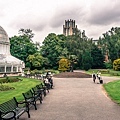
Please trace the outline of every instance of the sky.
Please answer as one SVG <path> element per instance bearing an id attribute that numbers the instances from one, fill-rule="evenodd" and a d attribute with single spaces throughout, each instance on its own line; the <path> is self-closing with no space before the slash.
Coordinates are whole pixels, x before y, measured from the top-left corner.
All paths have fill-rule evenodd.
<path id="1" fill-rule="evenodd" d="M 71 20 L 69 19 L 75 20 L 76 26 L 77 24 L 78 29 L 82 31 L 85 30 L 86 36 L 89 38 L 98 39 L 104 33 L 109 30 L 113 27 L 119 27 L 120 25 L 120 0 L 0 0 L 0 25 L 7 33 L 9 37 L 13 37 L 14 35 L 18 35 L 18 32 L 21 28 L 26 29 L 31 29 L 34 34 L 35 34 L 33 40 L 34 42 L 38 42 L 42 43 L 49 33 L 55 33 L 56 35 L 64 33 L 63 32 L 63 25 L 65 24 L 65 20 Z"/>

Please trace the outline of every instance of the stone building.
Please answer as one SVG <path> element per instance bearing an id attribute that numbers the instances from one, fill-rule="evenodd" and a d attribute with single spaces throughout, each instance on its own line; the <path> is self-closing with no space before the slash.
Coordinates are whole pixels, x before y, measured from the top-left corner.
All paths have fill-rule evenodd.
<path id="1" fill-rule="evenodd" d="M 23 72 L 23 69 L 25 66 L 24 62 L 15 57 L 10 54 L 10 41 L 7 34 L 5 30 L 0 26 L 0 74 L 5 74 L 3 73 L 9 74 L 18 73 L 16 74 L 21 73 Z"/>
<path id="2" fill-rule="evenodd" d="M 73 35 L 75 31 L 76 28 L 77 30 L 77 25 L 75 25 L 75 20 L 70 20 L 72 19 L 68 20 L 65 20 L 65 25 L 63 25 L 63 34 L 67 36 L 69 35 Z"/>

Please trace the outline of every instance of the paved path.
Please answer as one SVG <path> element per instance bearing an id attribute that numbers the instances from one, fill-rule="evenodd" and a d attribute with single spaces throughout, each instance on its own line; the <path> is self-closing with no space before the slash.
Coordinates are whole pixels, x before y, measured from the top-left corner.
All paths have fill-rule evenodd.
<path id="1" fill-rule="evenodd" d="M 43 102 L 44 103 L 40 105 L 39 102 L 37 106 L 38 110 L 36 111 L 33 109 L 30 110 L 31 118 L 29 119 L 27 118 L 27 114 L 25 114 L 22 116 L 21 116 L 19 120 L 120 120 L 120 106 L 113 102 L 107 97 L 103 91 L 102 85 L 100 84 L 95 83 L 95 85 L 92 81 L 92 78 L 54 78 L 54 82 L 55 88 L 49 91 L 51 92 L 44 98 Z M 104 81 L 104 82 L 108 82 L 108 81 L 120 79 L 120 78 L 110 77 L 103 77 Z"/>

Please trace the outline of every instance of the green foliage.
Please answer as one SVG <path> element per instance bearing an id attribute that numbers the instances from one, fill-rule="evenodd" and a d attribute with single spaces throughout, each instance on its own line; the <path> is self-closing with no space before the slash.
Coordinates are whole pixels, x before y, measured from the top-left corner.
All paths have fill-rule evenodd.
<path id="1" fill-rule="evenodd" d="M 120 72 L 118 71 L 116 71 L 112 69 L 91 69 L 88 71 L 86 71 L 90 74 L 92 74 L 94 70 L 95 74 L 96 72 L 97 74 L 98 70 L 100 71 L 102 75 L 109 76 L 120 76 Z"/>
<path id="2" fill-rule="evenodd" d="M 0 91 L 6 91 L 16 89 L 13 87 L 11 87 L 7 85 L 0 85 Z"/>
<path id="3" fill-rule="evenodd" d="M 89 51 L 85 51 L 83 55 L 82 56 L 82 63 L 83 69 L 87 71 L 91 68 L 93 60 Z"/>
<path id="4" fill-rule="evenodd" d="M 27 62 L 28 68 L 29 66 L 31 70 L 36 69 L 40 69 L 44 66 L 42 65 L 46 65 L 48 63 L 48 59 L 44 57 L 39 53 L 34 53 L 36 54 L 30 55 L 27 57 Z"/>
<path id="5" fill-rule="evenodd" d="M 0 81 L 0 83 L 9 83 L 21 81 L 23 80 L 17 77 L 4 77 L 6 78 L 1 78 Z"/>
<path id="6" fill-rule="evenodd" d="M 67 41 L 66 39 L 65 45 L 68 51 L 69 51 L 68 55 L 75 55 L 77 58 L 77 62 L 75 66 L 75 70 L 77 68 L 82 69 L 83 67 L 83 63 L 82 65 L 83 60 L 82 59 L 83 57 L 82 56 L 84 55 L 84 51 L 91 51 L 92 45 L 93 45 L 92 40 L 88 38 L 85 34 L 85 31 L 81 32 L 80 30 L 76 30 L 74 35 L 70 36 L 67 36 Z"/>
<path id="7" fill-rule="evenodd" d="M 112 70 L 108 73 L 112 76 L 120 76 L 120 72 L 118 71 L 114 71 Z"/>
<path id="8" fill-rule="evenodd" d="M 59 57 L 60 56 L 67 54 L 67 50 L 64 44 L 66 39 L 67 38 L 63 35 L 59 35 L 57 36 L 56 34 L 52 33 L 48 35 L 43 42 L 43 45 L 41 47 L 41 53 L 43 56 L 44 57 L 48 59 L 48 63 L 45 65 L 43 66 L 48 69 L 55 68 L 53 69 L 58 69 L 58 65 Z"/>
<path id="9" fill-rule="evenodd" d="M 35 54 L 33 53 L 37 52 L 37 50 L 36 46 L 33 42 L 31 38 L 33 37 L 33 36 L 30 30 L 29 29 L 25 30 L 23 28 L 23 33 L 20 34 L 22 35 L 11 37 L 10 40 L 10 45 L 11 43 L 10 50 L 11 54 L 16 57 L 20 59 L 21 60 L 23 60 L 26 64 L 26 58 L 30 55 Z M 27 32 L 28 33 L 25 32 L 26 30 Z M 30 31 L 30 36 L 29 34 Z"/>
<path id="10" fill-rule="evenodd" d="M 95 69 L 105 68 L 104 67 L 104 55 L 103 55 L 101 50 L 96 46 L 93 46 L 91 52 L 91 56 L 93 60 L 92 64 L 92 68 Z"/>
<path id="11" fill-rule="evenodd" d="M 113 28 L 112 26 L 111 30 L 110 30 L 102 35 L 104 36 L 102 37 L 100 37 L 99 40 L 98 45 L 101 49 L 104 55 L 107 54 L 109 58 L 110 61 L 111 59 L 112 63 L 115 59 L 120 58 L 120 46 L 119 48 L 120 44 L 120 27 L 117 27 Z"/>
<path id="12" fill-rule="evenodd" d="M 113 67 L 111 60 L 110 62 L 105 62 L 104 65 L 106 69 L 112 69 Z"/>
<path id="13" fill-rule="evenodd" d="M 113 69 L 117 71 L 120 71 L 120 59 L 117 59 L 113 61 Z"/>
<path id="14" fill-rule="evenodd" d="M 64 58 L 62 58 L 59 62 L 59 66 L 58 70 L 65 72 L 65 71 L 69 70 L 70 66 L 70 61 L 68 59 Z"/>

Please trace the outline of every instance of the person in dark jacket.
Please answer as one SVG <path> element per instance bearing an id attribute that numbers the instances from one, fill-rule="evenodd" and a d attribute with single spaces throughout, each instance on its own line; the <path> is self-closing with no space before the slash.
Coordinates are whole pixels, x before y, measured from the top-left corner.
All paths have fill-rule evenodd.
<path id="1" fill-rule="evenodd" d="M 49 77 L 48 75 L 48 80 L 50 84 L 50 88 L 53 89 L 53 82 L 52 75 L 50 75 Z"/>
<path id="2" fill-rule="evenodd" d="M 94 84 L 96 79 L 96 75 L 93 70 L 92 79 L 93 77 L 93 79 Z"/>

